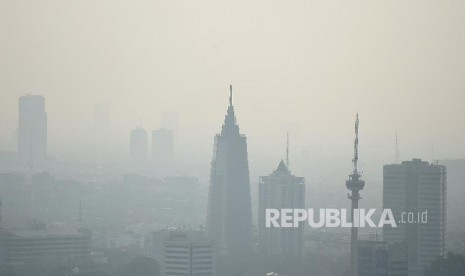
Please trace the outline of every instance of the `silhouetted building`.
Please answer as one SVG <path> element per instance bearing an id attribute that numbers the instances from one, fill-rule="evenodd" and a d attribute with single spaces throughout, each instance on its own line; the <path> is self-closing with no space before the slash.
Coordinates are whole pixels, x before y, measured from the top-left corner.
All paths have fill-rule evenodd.
<path id="1" fill-rule="evenodd" d="M 358 276 L 408 276 L 408 268 L 407 245 L 404 243 L 388 244 L 382 241 L 359 241 L 358 256 Z"/>
<path id="2" fill-rule="evenodd" d="M 265 211 L 267 208 L 280 209 L 301 209 L 305 208 L 305 186 L 303 177 L 296 177 L 292 175 L 282 160 L 276 170 L 268 176 L 264 176 L 260 177 L 259 188 L 259 210 L 258 217 L 259 239 L 259 247 L 261 254 L 268 256 L 276 256 L 280 255 L 295 256 L 299 257 L 302 256 L 304 239 L 303 240 L 305 226 L 302 222 L 299 227 L 283 228 L 266 227 L 265 220 Z"/>
<path id="3" fill-rule="evenodd" d="M 152 133 L 152 159 L 156 174 L 159 176 L 165 176 L 172 173 L 173 169 L 174 153 L 174 135 L 172 130 L 161 128 L 163 129 L 154 130 Z"/>
<path id="4" fill-rule="evenodd" d="M 207 213 L 207 229 L 210 237 L 223 255 L 228 256 L 228 260 L 233 262 L 247 258 L 247 255 L 251 253 L 252 247 L 252 227 L 251 204 L 248 162 L 246 137 L 240 134 L 236 119 L 232 102 L 232 87 L 231 90 L 229 105 L 221 133 L 215 136 L 211 168 L 209 198 Z"/>
<path id="5" fill-rule="evenodd" d="M 404 242 L 408 244 L 409 268 L 409 275 L 423 275 L 424 269 L 438 257 L 444 255 L 445 250 L 446 212 L 446 167 L 441 165 L 433 165 L 418 158 L 411 161 L 405 161 L 401 164 L 385 165 L 384 170 L 383 193 L 383 207 L 392 209 L 398 227 L 385 226 L 383 230 L 384 240 L 389 243 L 398 242 Z"/>
<path id="6" fill-rule="evenodd" d="M 209 241 L 197 233 L 193 232 L 177 230 L 169 231 L 168 237 L 164 241 L 163 246 L 164 250 L 163 259 L 163 275 L 168 276 L 211 276 L 216 275 L 216 268 L 213 244 Z"/>
<path id="7" fill-rule="evenodd" d="M 137 128 L 131 131 L 130 142 L 130 155 L 131 161 L 135 164 L 144 164 L 147 162 L 148 150 L 148 141 L 147 134 L 146 130 L 140 127 Z"/>
<path id="8" fill-rule="evenodd" d="M 47 156 L 47 114 L 45 110 L 45 100 L 43 96 L 37 95 L 27 95 L 19 97 L 18 139 L 18 154 L 19 160 L 23 166 L 26 166 L 32 168 L 40 168 L 45 164 Z"/>

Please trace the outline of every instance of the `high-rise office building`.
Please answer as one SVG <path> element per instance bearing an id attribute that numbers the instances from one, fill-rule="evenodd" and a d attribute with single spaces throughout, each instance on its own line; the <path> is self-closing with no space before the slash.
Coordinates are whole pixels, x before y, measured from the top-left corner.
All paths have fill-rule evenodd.
<path id="1" fill-rule="evenodd" d="M 147 133 L 145 129 L 141 127 L 137 127 L 137 128 L 131 131 L 130 142 L 130 157 L 132 162 L 136 164 L 143 164 L 147 162 L 148 148 L 148 142 Z"/>
<path id="2" fill-rule="evenodd" d="M 152 132 L 152 161 L 154 166 L 155 172 L 158 176 L 164 176 L 168 175 L 172 173 L 172 169 L 174 158 L 174 135 L 172 130 L 168 129 L 161 128 Z"/>
<path id="3" fill-rule="evenodd" d="M 243 260 L 252 251 L 252 226 L 251 203 L 249 175 L 246 137 L 240 134 L 236 119 L 232 102 L 232 87 L 229 101 L 229 105 L 222 128 L 221 133 L 215 136 L 211 169 L 208 207 L 207 212 L 207 229 L 210 237 L 222 254 L 232 261 Z"/>
<path id="4" fill-rule="evenodd" d="M 446 207 L 446 166 L 431 164 L 420 159 L 414 159 L 410 161 L 405 161 L 400 164 L 384 165 L 383 194 L 383 207 L 392 209 L 398 227 L 385 226 L 383 230 L 383 237 L 388 243 L 399 242 L 405 242 L 408 246 L 409 275 L 419 276 L 423 275 L 424 269 L 430 265 L 437 257 L 444 255 L 445 249 Z"/>
<path id="5" fill-rule="evenodd" d="M 303 177 L 297 177 L 292 175 L 282 159 L 276 170 L 270 175 L 260 177 L 259 186 L 259 210 L 258 217 L 259 239 L 259 247 L 261 254 L 268 256 L 275 256 L 282 255 L 298 257 L 302 256 L 303 248 L 304 224 L 299 225 L 299 227 L 287 228 L 280 228 L 266 227 L 265 220 L 265 211 L 267 208 L 280 209 L 301 209 L 305 208 L 305 186 Z"/>
<path id="6" fill-rule="evenodd" d="M 47 114 L 45 110 L 45 97 L 38 95 L 27 95 L 19 97 L 18 139 L 18 157 L 22 165 L 31 168 L 41 167 L 45 164 L 47 156 Z"/>
<path id="7" fill-rule="evenodd" d="M 162 267 L 164 276 L 212 276 L 216 275 L 216 270 L 213 244 L 209 241 L 194 232 L 175 230 L 168 232 L 168 237 L 164 238 L 163 249 L 163 265 Z"/>

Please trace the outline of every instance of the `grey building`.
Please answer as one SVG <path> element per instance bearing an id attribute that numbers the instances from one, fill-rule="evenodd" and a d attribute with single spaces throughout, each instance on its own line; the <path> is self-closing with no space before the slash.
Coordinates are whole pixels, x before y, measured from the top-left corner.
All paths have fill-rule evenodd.
<path id="1" fill-rule="evenodd" d="M 81 264 L 90 261 L 91 245 L 91 234 L 85 231 L 81 231 L 64 229 L 38 229 L 34 230 L 14 231 L 0 231 L 2 248 L 3 263 L 7 265 L 16 266 L 44 265 L 49 264 L 55 266 L 70 264 Z"/>
<path id="2" fill-rule="evenodd" d="M 282 255 L 298 257 L 302 256 L 303 251 L 304 233 L 305 224 L 301 223 L 299 227 L 287 228 L 280 228 L 266 227 L 265 220 L 265 211 L 267 208 L 282 209 L 301 209 L 305 208 L 305 186 L 303 177 L 297 177 L 292 175 L 282 160 L 276 170 L 270 175 L 260 177 L 259 184 L 259 204 L 258 217 L 259 239 L 259 249 L 262 254 L 268 256 L 275 256 Z"/>
<path id="3" fill-rule="evenodd" d="M 131 132 L 130 139 L 130 157 L 131 161 L 135 164 L 144 164 L 147 162 L 148 150 L 148 142 L 147 133 L 145 129 L 141 127 L 137 127 L 137 128 L 132 130 Z"/>
<path id="4" fill-rule="evenodd" d="M 239 127 L 237 123 L 232 102 L 232 87 L 228 109 L 221 132 L 215 136 L 211 166 L 209 195 L 207 211 L 207 230 L 210 237 L 223 255 L 228 256 L 228 260 L 233 261 L 246 259 L 252 250 L 252 226 L 251 203 L 247 148 L 246 137 L 240 134 Z"/>
<path id="5" fill-rule="evenodd" d="M 38 95 L 27 95 L 19 97 L 18 139 L 18 157 L 21 165 L 31 168 L 40 168 L 45 165 L 47 154 L 47 114 L 45 110 L 45 97 Z"/>
<path id="6" fill-rule="evenodd" d="M 168 129 L 161 128 L 152 132 L 152 160 L 155 170 L 156 176 L 164 176 L 172 174 L 173 172 L 172 168 L 174 160 L 174 135 L 172 130 Z"/>
<path id="7" fill-rule="evenodd" d="M 189 231 L 174 230 L 169 232 L 163 243 L 163 265 L 162 267 L 164 276 L 212 276 L 216 275 L 216 268 L 213 244 L 197 233 Z"/>
<path id="8" fill-rule="evenodd" d="M 445 166 L 432 164 L 416 158 L 411 161 L 405 161 L 400 164 L 384 165 L 383 192 L 383 207 L 392 209 L 398 227 L 385 226 L 383 233 L 384 240 L 389 243 L 404 242 L 408 244 L 408 251 L 409 275 L 423 275 L 425 268 L 438 257 L 444 255 L 445 251 L 446 213 L 446 187 L 447 179 Z"/>

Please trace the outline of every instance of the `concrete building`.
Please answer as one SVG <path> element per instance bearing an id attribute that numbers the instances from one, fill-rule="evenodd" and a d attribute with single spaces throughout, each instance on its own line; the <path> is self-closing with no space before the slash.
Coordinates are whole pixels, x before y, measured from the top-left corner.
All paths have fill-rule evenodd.
<path id="1" fill-rule="evenodd" d="M 232 102 L 232 87 L 231 90 L 229 105 L 222 128 L 221 133 L 215 136 L 211 169 L 209 195 L 207 211 L 207 229 L 209 236 L 218 248 L 223 256 L 227 256 L 228 260 L 232 263 L 243 260 L 247 260 L 252 251 L 252 225 L 251 202 L 248 161 L 246 137 L 240 134 L 239 127 L 237 123 Z"/>
<path id="2" fill-rule="evenodd" d="M 18 139 L 18 157 L 21 165 L 31 168 L 41 168 L 46 164 L 47 152 L 47 114 L 45 110 L 45 97 L 38 95 L 27 95 L 19 97 Z"/>
<path id="3" fill-rule="evenodd" d="M 155 172 L 158 177 L 161 177 L 173 174 L 174 152 L 174 135 L 172 130 L 161 128 L 163 129 L 154 130 L 152 133 L 152 161 L 154 166 Z"/>
<path id="4" fill-rule="evenodd" d="M 304 232 L 305 224 L 302 223 L 299 227 L 293 228 L 267 228 L 265 224 L 265 210 L 268 208 L 281 209 L 285 208 L 290 209 L 301 209 L 305 208 L 305 186 L 303 177 L 297 177 L 292 175 L 282 160 L 276 170 L 270 175 L 260 177 L 259 184 L 259 206 L 258 217 L 259 239 L 259 251 L 266 256 L 275 256 L 284 255 L 298 257 L 302 256 L 303 252 L 304 236 Z"/>
<path id="5" fill-rule="evenodd" d="M 147 133 L 145 129 L 141 127 L 137 127 L 137 128 L 131 131 L 130 140 L 130 158 L 132 163 L 138 165 L 142 165 L 146 163 L 147 162 L 148 150 L 148 142 Z"/>
<path id="6" fill-rule="evenodd" d="M 383 194 L 383 207 L 392 209 L 397 224 L 397 228 L 386 226 L 383 230 L 383 237 L 388 243 L 405 242 L 408 246 L 409 276 L 423 276 L 424 269 L 438 257 L 444 255 L 445 251 L 446 213 L 446 166 L 436 165 L 417 159 L 410 161 L 405 161 L 400 164 L 384 165 Z"/>
<path id="7" fill-rule="evenodd" d="M 164 276 L 211 276 L 216 275 L 216 271 L 215 258 L 213 244 L 197 233 L 179 230 L 173 230 L 175 231 L 170 231 L 168 237 L 165 238 L 164 243 L 163 265 L 162 267 Z"/>
<path id="8" fill-rule="evenodd" d="M 81 264 L 90 260 L 91 246 L 91 234 L 87 232 L 82 232 L 75 230 L 53 229 L 39 229 L 35 230 L 13 231 L 1 231 L 1 255 L 3 264 L 15 266 L 36 265 L 44 265 L 48 264 L 52 265 Z"/>

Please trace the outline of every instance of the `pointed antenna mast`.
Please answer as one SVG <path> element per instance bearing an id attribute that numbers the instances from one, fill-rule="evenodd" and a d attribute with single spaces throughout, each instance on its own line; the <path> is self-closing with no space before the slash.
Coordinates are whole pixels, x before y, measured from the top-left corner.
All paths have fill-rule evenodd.
<path id="1" fill-rule="evenodd" d="M 396 149 L 395 156 L 395 162 L 398 163 L 399 163 L 400 159 L 400 155 L 398 141 L 398 134 L 396 130 L 395 139 L 395 151 Z"/>
<path id="2" fill-rule="evenodd" d="M 286 166 L 289 171 L 290 169 L 289 164 L 290 166 L 289 155 L 289 131 L 287 131 L 287 137 L 286 152 Z"/>
<path id="3" fill-rule="evenodd" d="M 434 144 L 432 144 L 431 147 L 431 164 L 435 163 L 434 162 Z"/>
<path id="4" fill-rule="evenodd" d="M 354 170 L 354 174 L 358 174 L 358 144 L 359 140 L 358 133 L 359 124 L 359 120 L 358 111 L 356 115 L 355 126 L 355 131 L 354 150 L 354 156 L 353 160 Z"/>
<path id="5" fill-rule="evenodd" d="M 233 104 L 232 105 L 233 100 L 233 97 L 232 84 L 230 84 L 230 90 L 229 105 L 232 106 Z"/>

